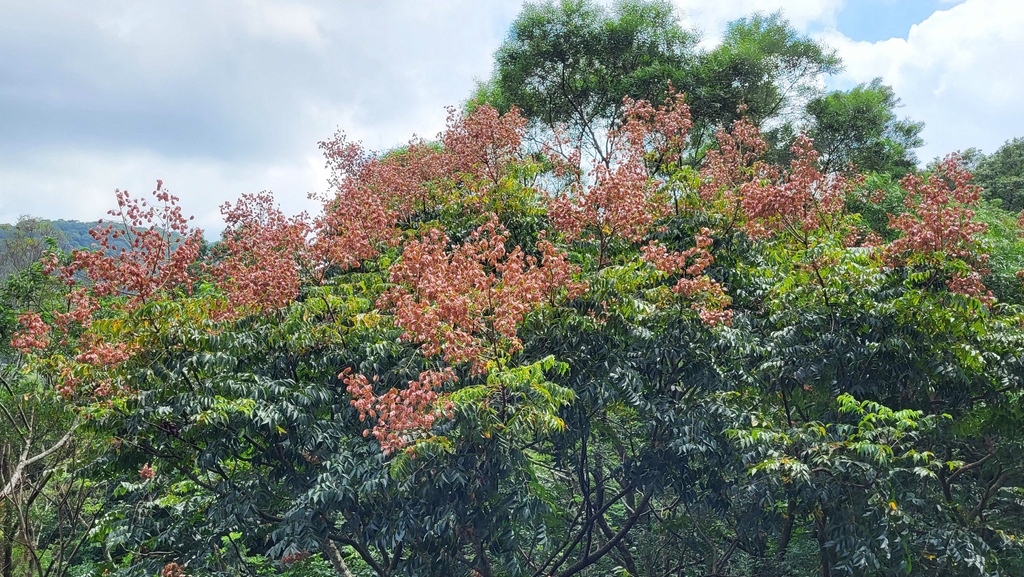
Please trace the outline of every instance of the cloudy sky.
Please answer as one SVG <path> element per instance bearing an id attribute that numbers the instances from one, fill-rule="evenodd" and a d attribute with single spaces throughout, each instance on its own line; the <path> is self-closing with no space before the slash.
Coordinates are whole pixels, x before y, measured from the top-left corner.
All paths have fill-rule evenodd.
<path id="1" fill-rule="evenodd" d="M 113 0 L 0 0 L 0 222 L 13 222 L 21 215 L 88 220 L 99 218 L 111 206 L 115 187 L 145 194 L 160 177 L 211 234 L 220 230 L 218 205 L 245 192 L 273 189 L 286 211 L 307 209 L 306 192 L 325 190 L 326 173 L 316 145 L 340 128 L 372 149 L 389 148 L 416 134 L 430 138 L 443 128 L 447 105 L 457 105 L 469 95 L 475 80 L 490 76 L 493 54 L 522 5 L 516 0 L 183 0 L 172 2 Z M 845 89 L 880 75 L 904 102 L 903 115 L 926 122 L 922 159 L 973 146 L 990 153 L 1011 137 L 1024 135 L 1024 58 L 1024 1 L 1004 0 L 675 0 L 687 25 L 700 27 L 711 44 L 729 21 L 753 12 L 781 10 L 797 28 L 839 50 L 847 71 L 826 81 L 830 88 Z"/>

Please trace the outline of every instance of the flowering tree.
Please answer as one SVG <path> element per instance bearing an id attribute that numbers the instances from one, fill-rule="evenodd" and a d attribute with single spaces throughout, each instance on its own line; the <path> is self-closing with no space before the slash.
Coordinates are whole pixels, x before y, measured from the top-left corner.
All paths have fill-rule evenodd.
<path id="1" fill-rule="evenodd" d="M 754 566 L 768 574 L 866 574 L 897 562 L 905 571 L 1013 573 L 1022 557 L 1011 540 L 992 537 L 1016 530 L 1016 493 L 1023 485 L 1018 434 L 1022 378 L 1020 303 L 996 303 L 984 289 L 987 229 L 976 220 L 977 192 L 954 160 L 900 183 L 906 211 L 891 218 L 894 241 L 869 236 L 850 199 L 874 203 L 861 180 L 824 173 L 810 139 L 797 137 L 788 166 L 768 162 L 764 136 L 747 120 L 722 128 L 699 170 L 683 163 L 692 121 L 682 94 L 660 105 L 626 99 L 603 158 L 588 162 L 575 142 L 554 131 L 546 144 L 530 143 L 523 117 L 484 106 L 450 115 L 448 128 L 433 142 L 418 140 L 381 155 L 339 137 L 321 144 L 334 175 L 320 215 L 285 216 L 266 192 L 225 204 L 223 240 L 200 259 L 200 237 L 159 182 L 156 208 L 118 192 L 122 224 L 96 230 L 97 249 L 45 260 L 50 275 L 64 283 L 61 307 L 19 307 L 6 341 L 110 439 L 109 468 L 120 475 L 97 534 L 120 569 L 199 574 L 263 561 L 285 572 L 323 561 L 340 574 L 419 575 L 671 575 L 693 566 L 710 575 L 739 574 Z"/>

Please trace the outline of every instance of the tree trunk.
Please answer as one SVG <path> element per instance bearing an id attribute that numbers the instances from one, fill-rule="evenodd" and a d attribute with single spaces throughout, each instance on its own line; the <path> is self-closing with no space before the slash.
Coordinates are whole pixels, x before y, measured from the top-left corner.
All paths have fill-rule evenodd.
<path id="1" fill-rule="evenodd" d="M 13 577 L 14 571 L 13 545 L 17 526 L 13 515 L 10 510 L 10 503 L 0 501 L 0 507 L 3 511 L 3 521 L 2 525 L 3 539 L 0 554 L 0 570 L 2 570 L 2 577 Z"/>
<path id="2" fill-rule="evenodd" d="M 322 546 L 323 553 L 325 554 L 339 576 L 344 577 L 354 577 L 340 552 L 333 542 L 328 539 L 324 539 Z"/>

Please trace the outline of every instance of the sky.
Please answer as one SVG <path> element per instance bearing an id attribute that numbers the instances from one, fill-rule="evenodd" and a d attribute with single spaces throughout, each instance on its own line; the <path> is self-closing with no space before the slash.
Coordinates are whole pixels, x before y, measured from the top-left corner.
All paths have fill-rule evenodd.
<path id="1" fill-rule="evenodd" d="M 0 222 L 15 222 L 20 215 L 85 220 L 99 219 L 114 203 L 115 188 L 146 195 L 160 178 L 212 238 L 222 229 L 219 206 L 245 193 L 271 189 L 287 213 L 313 208 L 306 194 L 326 191 L 328 174 L 316 143 L 342 130 L 371 149 L 388 149 L 416 135 L 431 138 L 444 128 L 447 106 L 459 105 L 492 70 L 492 57 L 523 4 L 512 0 L 180 0 L 172 3 L 119 0 L 0 0 Z M 796 29 L 838 50 L 846 71 L 824 80 L 827 89 L 847 89 L 880 76 L 904 103 L 900 114 L 925 123 L 922 161 L 974 146 L 989 154 L 1012 137 L 1024 135 L 1024 114 L 1019 113 L 1024 87 L 1024 3 L 1016 0 L 675 0 L 685 26 L 703 29 L 705 46 L 713 45 L 729 21 L 752 13 L 782 11 Z"/>

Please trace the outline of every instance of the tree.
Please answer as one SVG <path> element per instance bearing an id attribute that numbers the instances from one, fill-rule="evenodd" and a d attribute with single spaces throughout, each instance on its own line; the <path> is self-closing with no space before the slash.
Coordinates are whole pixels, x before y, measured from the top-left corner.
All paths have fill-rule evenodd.
<path id="1" fill-rule="evenodd" d="M 837 91 L 810 101 L 806 106 L 812 122 L 809 132 L 822 156 L 823 167 L 828 172 L 845 170 L 847 165 L 854 165 L 858 171 L 888 173 L 898 178 L 916 169 L 917 159 L 912 150 L 924 144 L 919 136 L 923 123 L 898 118 L 894 111 L 900 104 L 891 87 L 882 84 L 881 79 L 877 78 L 870 83 L 860 85 L 846 92 Z"/>
<path id="2" fill-rule="evenodd" d="M 510 29 L 509 35 L 495 54 L 495 73 L 489 84 L 482 87 L 478 100 L 493 102 L 503 111 L 514 105 L 527 117 L 547 126 L 566 125 L 601 156 L 608 154 L 605 132 L 621 117 L 623 97 L 658 100 L 666 93 L 669 84 L 694 56 L 697 36 L 681 27 L 671 3 L 658 0 L 622 0 L 608 8 L 591 0 L 550 0 L 540 4 L 527 4 Z"/>
<path id="3" fill-rule="evenodd" d="M 48 238 L 53 239 L 56 247 L 65 248 L 67 244 L 67 237 L 49 221 L 22 216 L 15 225 L 0 224 L 0 279 L 5 279 L 10 275 L 27 268 L 41 257 L 50 248 L 47 242 Z"/>
<path id="4" fill-rule="evenodd" d="M 1024 378 L 1022 302 L 996 302 L 985 284 L 991 233 L 977 217 L 978 192 L 955 157 L 895 185 L 905 210 L 890 219 L 888 240 L 864 231 L 865 216 L 850 211 L 860 178 L 822 171 L 819 155 L 806 135 L 795 138 L 786 164 L 775 163 L 763 132 L 749 119 L 719 129 L 699 169 L 681 163 L 693 125 L 683 95 L 658 103 L 626 99 L 603 162 L 587 162 L 578 142 L 552 131 L 539 159 L 525 117 L 483 105 L 453 116 L 434 146 L 417 141 L 391 154 L 372 154 L 340 137 L 323 144 L 335 189 L 318 215 L 286 217 L 265 193 L 224 206 L 228 226 L 214 262 L 200 262 L 197 233 L 160 182 L 149 204 L 119 191 L 118 202 L 127 230 L 105 227 L 92 231 L 101 248 L 123 233 L 139 239 L 128 252 L 84 251 L 58 262 L 48 259 L 63 299 L 54 311 L 18 305 L 10 344 L 112 443 L 94 473 L 110 487 L 95 534 L 106 559 L 92 568 L 120 573 L 236 575 L 331 568 L 338 575 L 574 576 L 783 575 L 996 575 L 1020 573 L 1024 558 L 1018 539 L 1024 471 Z"/>
<path id="5" fill-rule="evenodd" d="M 15 336 L 29 323 L 45 324 L 34 312 L 50 313 L 60 303 L 62 290 L 59 282 L 45 273 L 43 265 L 37 262 L 8 276 L 0 286 L 0 424 L 0 531 L 0 573 L 5 577 L 19 576 L 58 577 L 70 574 L 90 556 L 89 533 L 98 518 L 97 497 L 104 483 L 100 480 L 89 478 L 86 472 L 98 453 L 95 437 L 82 431 L 82 416 L 57 393 L 58 387 L 25 350 L 52 346 L 44 340 L 20 339 Z M 34 311 L 20 316 L 16 311 Z M 61 347 L 52 342 L 54 352 Z"/>
<path id="6" fill-rule="evenodd" d="M 1024 138 L 1019 137 L 1007 142 L 995 152 L 982 158 L 978 163 L 975 172 L 975 181 L 984 191 L 984 197 L 992 199 L 1000 199 L 1005 210 L 1016 212 L 1024 210 Z"/>
<path id="7" fill-rule="evenodd" d="M 823 75 L 839 72 L 842 68 L 841 61 L 834 51 L 806 36 L 800 36 L 779 12 L 768 15 L 759 13 L 731 22 L 726 29 L 721 44 L 701 57 L 694 68 L 677 81 L 677 86 L 689 95 L 689 102 L 696 124 L 698 143 L 709 142 L 717 127 L 727 125 L 742 117 L 747 117 L 755 124 L 775 131 L 776 142 L 784 148 L 789 145 L 780 136 L 786 133 L 785 126 L 799 119 L 804 104 L 819 93 L 818 83 Z"/>
<path id="8" fill-rule="evenodd" d="M 693 121 L 689 162 L 696 162 L 714 139 L 715 130 L 745 116 L 759 125 L 771 125 L 770 140 L 783 150 L 788 147 L 789 125 L 796 119 L 803 103 L 815 95 L 820 76 L 840 70 L 840 61 L 833 51 L 798 33 L 779 14 L 757 15 L 731 22 L 720 45 L 710 52 L 696 49 L 697 33 L 683 29 L 670 3 L 641 0 L 617 3 L 611 10 L 591 1 L 578 0 L 527 5 L 512 27 L 509 36 L 495 55 L 495 74 L 489 82 L 481 85 L 471 102 L 491 102 L 503 110 L 516 105 L 526 117 L 550 129 L 563 125 L 599 161 L 607 160 L 607 132 L 623 120 L 623 99 L 627 97 L 661 103 L 670 92 L 669 85 L 686 94 Z"/>

